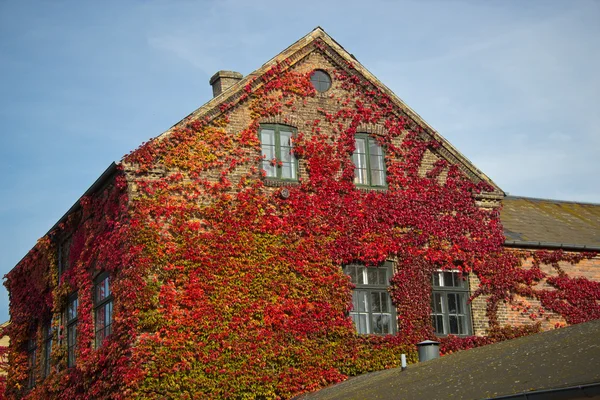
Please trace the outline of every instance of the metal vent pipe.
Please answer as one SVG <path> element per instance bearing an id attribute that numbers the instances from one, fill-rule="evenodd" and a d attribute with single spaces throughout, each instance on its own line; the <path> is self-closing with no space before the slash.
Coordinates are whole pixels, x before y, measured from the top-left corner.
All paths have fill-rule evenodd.
<path id="1" fill-rule="evenodd" d="M 419 361 L 420 362 L 428 361 L 440 357 L 439 342 L 430 340 L 426 340 L 421 342 L 417 344 Z"/>

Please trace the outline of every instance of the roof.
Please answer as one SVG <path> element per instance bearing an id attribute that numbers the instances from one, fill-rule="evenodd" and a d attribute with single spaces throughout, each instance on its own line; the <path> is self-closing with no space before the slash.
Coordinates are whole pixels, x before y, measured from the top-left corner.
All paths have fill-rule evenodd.
<path id="1" fill-rule="evenodd" d="M 190 119 L 201 119 L 207 122 L 221 115 L 224 111 L 220 106 L 224 104 L 232 104 L 245 95 L 247 87 L 255 88 L 264 83 L 261 79 L 257 79 L 278 64 L 284 69 L 290 68 L 303 60 L 313 51 L 321 51 L 338 65 L 340 69 L 347 69 L 350 64 L 353 70 L 388 96 L 394 105 L 423 130 L 424 139 L 435 139 L 442 145 L 435 151 L 451 163 L 456 165 L 475 182 L 484 181 L 492 187 L 493 191 L 485 195 L 499 199 L 504 196 L 504 192 L 490 179 L 406 104 L 393 92 L 373 75 L 348 52 L 325 32 L 320 26 L 316 28 L 264 64 L 259 68 L 225 90 L 219 95 L 210 100 L 171 128 L 153 140 L 163 140 L 169 136 L 173 129 L 185 123 Z M 315 46 L 317 41 L 324 45 Z"/>
<path id="2" fill-rule="evenodd" d="M 463 351 L 422 363 L 411 365 L 404 371 L 398 368 L 363 375 L 313 393 L 300 396 L 301 400 L 372 399 L 386 400 L 397 399 L 462 399 L 505 398 L 576 398 L 582 395 L 580 386 L 589 386 L 584 390 L 600 395 L 600 319 L 581 324 Z M 562 395 L 575 394 L 568 397 L 539 397 L 541 391 Z"/>
<path id="3" fill-rule="evenodd" d="M 111 163 L 106 169 L 95 181 L 77 200 L 69 209 L 47 232 L 45 236 L 50 235 L 54 232 L 56 228 L 68 218 L 68 216 L 79 210 L 81 207 L 81 202 L 82 198 L 91 195 L 103 187 L 112 177 L 118 168 L 117 164 L 115 162 L 111 162 Z M 29 251 L 16 265 L 17 266 L 29 255 Z M 32 250 L 36 248 L 33 246 Z"/>
<path id="4" fill-rule="evenodd" d="M 600 250 L 600 204 L 583 203 L 522 197 L 507 196 L 503 201 L 503 207 L 501 213 L 501 221 L 503 225 L 507 245 L 511 245 L 519 247 L 542 247 L 555 248 Z"/>

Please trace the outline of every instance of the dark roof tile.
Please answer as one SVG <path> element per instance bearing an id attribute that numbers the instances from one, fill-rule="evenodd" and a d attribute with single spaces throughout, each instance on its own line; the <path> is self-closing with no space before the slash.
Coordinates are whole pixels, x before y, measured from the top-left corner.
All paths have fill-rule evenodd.
<path id="1" fill-rule="evenodd" d="M 381 400 L 404 399 L 473 399 L 492 398 L 544 390 L 557 390 L 600 383 L 600 320 L 585 323 L 460 352 L 437 359 L 409 366 L 405 372 L 398 368 L 358 376 L 340 384 L 326 388 L 318 392 L 300 396 L 301 400 L 328 400 L 377 399 Z"/>
<path id="2" fill-rule="evenodd" d="M 503 201 L 503 207 L 501 213 L 501 221 L 504 227 L 504 233 L 507 241 L 552 243 L 556 244 L 600 247 L 600 204 L 580 203 L 554 200 L 507 196 Z"/>

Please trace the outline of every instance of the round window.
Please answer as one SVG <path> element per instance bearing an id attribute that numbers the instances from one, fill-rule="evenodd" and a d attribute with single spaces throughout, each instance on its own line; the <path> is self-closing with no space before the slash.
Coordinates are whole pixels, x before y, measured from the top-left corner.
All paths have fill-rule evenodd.
<path id="1" fill-rule="evenodd" d="M 324 92 L 328 90 L 331 86 L 331 79 L 329 75 L 325 71 L 321 70 L 316 70 L 312 72 L 312 73 L 310 78 L 311 82 L 315 89 L 319 92 Z"/>

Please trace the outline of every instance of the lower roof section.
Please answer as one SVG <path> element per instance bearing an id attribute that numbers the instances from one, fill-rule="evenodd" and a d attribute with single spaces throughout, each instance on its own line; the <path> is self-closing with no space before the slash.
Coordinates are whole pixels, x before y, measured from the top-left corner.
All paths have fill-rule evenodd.
<path id="1" fill-rule="evenodd" d="M 540 399 L 578 399 L 587 394 L 595 394 L 600 382 L 600 319 L 581 324 L 463 351 L 422 363 L 411 365 L 404 371 L 399 368 L 382 371 L 359 376 L 337 385 L 329 387 L 317 392 L 300 396 L 301 400 L 331 400 L 372 399 L 385 400 L 408 399 L 464 399 L 527 398 L 534 394 Z"/>
<path id="2" fill-rule="evenodd" d="M 600 204 L 584 203 L 522 197 L 507 196 L 502 201 L 501 221 L 504 227 L 504 233 L 507 245 L 517 247 L 563 248 L 569 250 L 589 250 L 596 251 L 600 250 Z"/>

